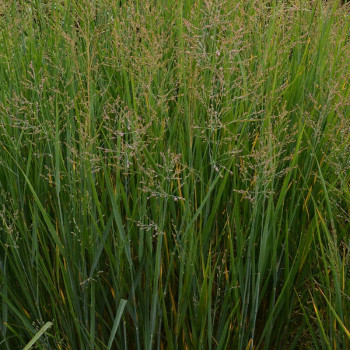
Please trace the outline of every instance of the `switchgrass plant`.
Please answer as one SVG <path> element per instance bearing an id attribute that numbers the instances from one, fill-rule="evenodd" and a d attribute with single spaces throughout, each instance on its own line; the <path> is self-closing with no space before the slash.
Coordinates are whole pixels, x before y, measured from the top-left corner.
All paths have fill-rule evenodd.
<path id="1" fill-rule="evenodd" d="M 112 0 L 1 0 L 0 13 L 0 348 L 9 350 L 35 347 L 39 349 L 344 349 L 350 348 L 350 95 L 350 7 L 337 1 L 197 0 L 118 1 Z"/>

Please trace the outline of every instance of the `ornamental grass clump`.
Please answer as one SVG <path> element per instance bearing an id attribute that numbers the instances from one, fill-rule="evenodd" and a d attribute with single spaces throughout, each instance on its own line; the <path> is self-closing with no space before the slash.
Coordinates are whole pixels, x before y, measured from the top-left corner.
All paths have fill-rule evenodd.
<path id="1" fill-rule="evenodd" d="M 350 347 L 350 84 L 350 6 L 339 1 L 189 0 L 178 1 L 46 0 L 0 1 L 0 333 L 0 349 L 223 349 L 345 349 Z"/>

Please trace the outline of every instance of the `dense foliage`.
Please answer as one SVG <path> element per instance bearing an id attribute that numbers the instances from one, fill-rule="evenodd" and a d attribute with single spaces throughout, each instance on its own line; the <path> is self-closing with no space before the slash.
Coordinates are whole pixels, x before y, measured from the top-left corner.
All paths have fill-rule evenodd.
<path id="1" fill-rule="evenodd" d="M 40 349 L 350 349 L 350 43 L 350 7 L 337 1 L 145 0 L 2 0 L 0 8 L 0 348 L 10 350 L 33 346 Z"/>

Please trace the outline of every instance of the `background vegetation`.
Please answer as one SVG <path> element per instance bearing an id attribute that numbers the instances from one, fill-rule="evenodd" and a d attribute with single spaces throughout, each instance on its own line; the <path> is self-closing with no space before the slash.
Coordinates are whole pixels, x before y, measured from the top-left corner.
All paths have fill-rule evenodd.
<path id="1" fill-rule="evenodd" d="M 350 187 L 350 31 L 350 7 L 337 1 L 191 0 L 174 1 L 56 0 L 1 0 L 0 9 L 0 348 L 10 350 L 23 348 L 36 334 L 33 347 L 44 349 L 350 349 Z"/>

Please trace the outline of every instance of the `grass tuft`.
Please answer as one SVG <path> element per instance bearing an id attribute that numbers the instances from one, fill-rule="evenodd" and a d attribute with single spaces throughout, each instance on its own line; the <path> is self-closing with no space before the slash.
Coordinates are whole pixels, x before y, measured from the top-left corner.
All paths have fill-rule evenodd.
<path id="1" fill-rule="evenodd" d="M 287 1 L 189 0 L 178 1 L 46 0 L 0 1 L 0 324 L 0 348 L 10 350 L 34 346 L 38 349 L 321 349 L 350 349 L 350 235 L 350 8 L 348 2 L 308 0 Z"/>

